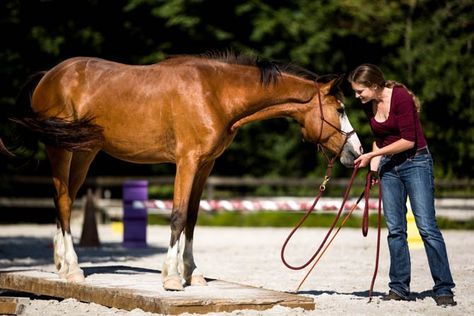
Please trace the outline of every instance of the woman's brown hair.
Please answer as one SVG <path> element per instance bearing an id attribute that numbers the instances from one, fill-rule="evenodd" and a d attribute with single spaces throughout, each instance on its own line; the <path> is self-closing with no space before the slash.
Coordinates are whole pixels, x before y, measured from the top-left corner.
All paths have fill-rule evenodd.
<path id="1" fill-rule="evenodd" d="M 419 100 L 414 93 L 403 84 L 392 80 L 385 80 L 384 75 L 381 69 L 377 66 L 372 64 L 367 63 L 359 66 L 350 73 L 348 78 L 349 82 L 354 83 L 360 84 L 366 87 L 375 87 L 384 88 L 382 87 L 392 88 L 395 86 L 401 86 L 405 88 L 412 97 L 414 101 L 415 105 L 417 111 L 420 112 L 421 108 L 421 104 Z"/>

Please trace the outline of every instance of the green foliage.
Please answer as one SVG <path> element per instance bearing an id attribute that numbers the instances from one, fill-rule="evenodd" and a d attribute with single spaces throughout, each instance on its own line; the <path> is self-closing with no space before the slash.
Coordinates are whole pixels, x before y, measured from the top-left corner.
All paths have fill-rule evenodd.
<path id="1" fill-rule="evenodd" d="M 128 63 L 155 63 L 172 54 L 201 53 L 232 48 L 239 52 L 295 63 L 321 74 L 332 73 L 347 73 L 363 61 L 379 64 L 388 78 L 404 82 L 416 93 L 423 103 L 422 119 L 425 133 L 435 158 L 435 174 L 438 178 L 473 177 L 474 136 L 474 67 L 472 55 L 473 27 L 473 0 L 450 0 L 446 1 L 424 0 L 383 1 L 343 0 L 243 0 L 239 1 L 203 0 L 124 0 L 108 1 L 86 0 L 33 0 L 27 1 L 5 0 L 0 2 L 0 34 L 3 46 L 0 52 L 0 136 L 9 128 L 4 122 L 19 89 L 28 76 L 37 71 L 48 69 L 66 58 L 79 55 L 90 55 Z M 217 162 L 213 174 L 228 175 L 319 177 L 323 175 L 326 163 L 323 155 L 317 153 L 314 145 L 302 143 L 298 125 L 288 120 L 281 119 L 265 122 L 257 122 L 241 128 L 233 144 Z M 370 146 L 372 136 L 366 120 L 346 82 L 343 88 L 348 96 L 345 102 L 350 117 L 366 149 Z M 110 159 L 102 159 L 92 165 L 92 172 L 96 174 L 121 165 Z M 141 167 L 140 174 L 173 174 L 173 168 Z M 347 177 L 350 171 L 337 164 L 333 176 Z M 39 172 L 48 172 L 46 167 Z"/>
<path id="2" fill-rule="evenodd" d="M 230 212 L 208 213 L 201 212 L 198 217 L 197 225 L 206 226 L 246 227 L 295 227 L 304 214 L 292 212 L 258 212 L 252 213 Z M 307 218 L 302 227 L 330 227 L 333 225 L 336 215 L 332 213 L 313 213 Z M 440 229 L 451 229 L 474 230 L 474 219 L 466 220 L 454 220 L 443 217 L 438 217 L 437 221 Z M 150 214 L 148 217 L 148 223 L 152 225 L 169 225 L 169 219 L 162 215 L 154 215 Z M 362 217 L 357 215 L 352 215 L 342 227 L 360 228 L 362 223 Z M 369 227 L 374 228 L 378 227 L 378 217 L 376 213 L 369 216 Z M 336 229 L 340 226 L 345 215 L 343 213 L 335 225 Z M 386 228 L 383 216 L 381 219 L 381 227 Z"/>
<path id="3" fill-rule="evenodd" d="M 259 212 L 251 213 L 229 212 L 223 212 L 219 213 L 199 213 L 197 225 L 208 226 L 261 227 L 294 227 L 304 215 L 303 213 L 281 212 Z M 301 227 L 330 227 L 334 222 L 337 217 L 333 214 L 328 214 L 314 213 L 307 218 Z M 361 227 L 361 218 L 358 216 L 351 216 L 344 225 L 344 227 Z M 372 228 L 377 226 L 377 220 L 376 216 L 371 215 L 369 219 L 369 224 Z M 341 223 L 344 215 L 343 214 L 336 224 L 337 228 Z M 382 227 L 384 227 L 384 223 L 382 223 Z"/>
<path id="4" fill-rule="evenodd" d="M 166 185 L 162 184 L 161 185 L 157 185 L 149 186 L 148 189 L 148 195 L 149 199 L 172 199 L 173 195 L 173 189 L 174 191 L 173 185 L 169 184 Z"/>
<path id="5" fill-rule="evenodd" d="M 439 217 L 437 218 L 438 226 L 442 229 L 454 229 L 469 230 L 473 230 L 474 228 L 474 219 L 464 220 L 454 220 L 444 217 Z"/>

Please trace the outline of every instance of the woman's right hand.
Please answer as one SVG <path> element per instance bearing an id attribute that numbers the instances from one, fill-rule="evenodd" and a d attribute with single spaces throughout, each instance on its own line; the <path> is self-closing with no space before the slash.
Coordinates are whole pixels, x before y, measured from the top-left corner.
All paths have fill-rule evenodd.
<path id="1" fill-rule="evenodd" d="M 357 158 L 354 162 L 355 166 L 356 165 L 358 164 L 358 168 L 362 168 L 367 166 L 370 162 L 372 158 L 371 152 L 363 154 Z"/>

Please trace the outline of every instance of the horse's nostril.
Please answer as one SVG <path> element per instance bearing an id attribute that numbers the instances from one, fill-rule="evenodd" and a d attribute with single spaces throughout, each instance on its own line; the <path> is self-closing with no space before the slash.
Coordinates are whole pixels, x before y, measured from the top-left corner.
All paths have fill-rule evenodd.
<path id="1" fill-rule="evenodd" d="M 362 146 L 361 145 L 359 149 L 361 154 L 365 153 L 364 152 L 364 150 Z"/>

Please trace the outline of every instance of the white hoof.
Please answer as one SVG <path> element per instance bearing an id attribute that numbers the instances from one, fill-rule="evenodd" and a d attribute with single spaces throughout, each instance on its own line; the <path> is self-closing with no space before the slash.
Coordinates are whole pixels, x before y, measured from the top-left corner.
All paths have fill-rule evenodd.
<path id="1" fill-rule="evenodd" d="M 73 271 L 71 271 L 68 273 L 66 278 L 68 282 L 75 283 L 81 283 L 85 281 L 85 279 L 83 271 L 79 268 L 78 268 Z"/>
<path id="2" fill-rule="evenodd" d="M 183 285 L 182 284 L 181 279 L 179 276 L 175 275 L 171 276 L 168 276 L 164 278 L 163 283 L 163 287 L 165 290 L 174 291 L 183 291 L 184 289 Z"/>
<path id="3" fill-rule="evenodd" d="M 186 279 L 186 285 L 197 286 L 207 286 L 207 282 L 204 277 L 203 275 L 192 275 L 192 276 Z"/>

